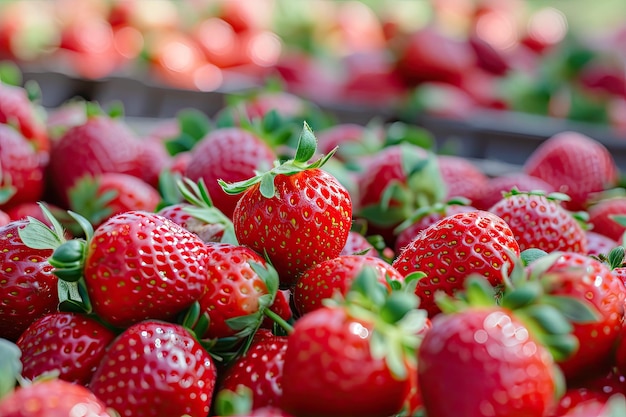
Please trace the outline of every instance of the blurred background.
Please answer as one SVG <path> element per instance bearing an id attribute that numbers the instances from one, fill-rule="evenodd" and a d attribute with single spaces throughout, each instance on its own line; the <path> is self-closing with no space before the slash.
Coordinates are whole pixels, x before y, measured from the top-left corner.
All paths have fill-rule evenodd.
<path id="1" fill-rule="evenodd" d="M 255 87 L 273 85 L 302 96 L 329 108 L 347 112 L 363 121 L 376 115 L 414 120 L 425 115 L 453 120 L 492 116 L 492 111 L 536 115 L 599 126 L 620 137 L 626 129 L 626 1 L 548 0 L 344 0 L 38 0 L 20 1 L 4 0 L 0 2 L 0 59 L 19 65 L 24 81 L 35 80 L 41 86 L 43 105 L 53 108 L 76 96 L 101 101 L 121 100 L 129 116 L 170 117 L 183 107 L 194 106 L 210 114 L 221 106 L 222 95 Z M 3 79 L 12 76 L 6 70 Z M 506 119 L 516 123 L 517 117 Z"/>

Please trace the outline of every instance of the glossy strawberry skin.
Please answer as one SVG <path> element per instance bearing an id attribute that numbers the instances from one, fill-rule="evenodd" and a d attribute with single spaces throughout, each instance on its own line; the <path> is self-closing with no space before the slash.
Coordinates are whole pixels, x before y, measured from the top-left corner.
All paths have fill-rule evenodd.
<path id="1" fill-rule="evenodd" d="M 29 221 L 23 220 L 11 222 L 5 226 L 0 228 L 0 263 L 2 267 L 0 271 L 0 337 L 15 341 L 30 324 L 46 314 L 56 311 L 58 303 L 57 277 L 52 274 L 53 267 L 48 263 L 48 259 L 52 254 L 52 250 L 31 249 L 24 244 L 19 236 L 18 229 L 26 227 Z"/>
<path id="2" fill-rule="evenodd" d="M 42 197 L 44 189 L 44 168 L 45 162 L 34 150 L 30 143 L 18 131 L 6 124 L 0 124 L 0 188 L 10 187 L 14 189 L 15 193 L 11 196 L 7 202 L 0 202 L 0 206 L 4 209 L 25 202 L 34 202 Z"/>
<path id="3" fill-rule="evenodd" d="M 340 307 L 324 307 L 302 317 L 295 323 L 293 332 L 289 337 L 283 369 L 283 392 L 281 408 L 299 417 L 326 416 L 359 416 L 368 417 L 392 415 L 400 411 L 409 382 L 404 380 L 394 378 L 384 360 L 372 358 L 370 343 L 372 328 L 371 323 L 350 317 L 345 309 Z"/>
<path id="4" fill-rule="evenodd" d="M 56 141 L 52 148 L 50 162 L 49 171 L 54 189 L 63 204 L 67 204 L 67 192 L 77 179 L 87 174 L 93 175 L 105 172 L 118 172 L 140 176 L 138 161 L 141 149 L 141 144 L 136 135 L 121 121 L 105 116 L 94 116 L 89 118 L 82 124 L 72 127 Z"/>
<path id="5" fill-rule="evenodd" d="M 31 385 L 17 390 L 0 400 L 0 414 L 4 417 L 65 417 L 73 415 L 78 410 L 91 417 L 112 417 L 104 403 L 89 390 L 83 386 L 58 379 L 52 379 L 35 383 Z"/>
<path id="6" fill-rule="evenodd" d="M 576 210 L 585 209 L 591 194 L 602 191 L 615 185 L 618 179 L 618 169 L 612 156 L 603 144 L 585 135 L 575 132 L 568 131 L 559 133 L 551 137 L 540 145 L 528 158 L 523 169 L 525 173 L 538 177 L 551 184 L 558 191 L 569 195 L 572 199 L 566 205 L 567 209 Z"/>
<path id="7" fill-rule="evenodd" d="M 234 182 L 247 179 L 254 175 L 255 170 L 271 169 L 276 158 L 274 151 L 260 138 L 254 134 L 241 128 L 234 127 L 230 128 L 217 129 L 211 132 L 195 145 L 191 152 L 191 157 L 186 168 L 186 176 L 197 182 L 201 177 L 206 185 L 214 205 L 229 217 L 233 215 L 237 202 L 242 195 L 229 195 L 223 191 L 217 181 L 221 179 L 228 182 Z"/>
<path id="8" fill-rule="evenodd" d="M 113 341 L 89 384 L 92 391 L 108 406 L 114 409 L 124 417 L 167 417 L 187 414 L 192 417 L 204 417 L 208 414 L 216 381 L 216 368 L 209 354 L 189 332 L 180 325 L 152 320 L 148 320 L 133 325 L 127 329 Z"/>
<path id="9" fill-rule="evenodd" d="M 142 211 L 129 211 L 110 218 L 97 228 L 88 245 L 85 262 L 84 274 L 89 296 L 96 314 L 111 325 L 125 327 L 147 318 L 170 320 L 187 308 L 204 293 L 207 280 L 207 248 L 198 236 L 165 218 L 156 214 Z"/>
<path id="10" fill-rule="evenodd" d="M 512 230 L 519 245 L 521 251 L 531 248 L 540 249 L 549 253 L 559 250 L 587 254 L 587 241 L 585 231 L 571 213 L 564 209 L 559 201 L 552 200 L 543 195 L 522 193 L 504 197 L 488 210 L 505 220 Z"/>
<path id="11" fill-rule="evenodd" d="M 623 235 L 626 231 L 626 227 L 620 225 L 610 217 L 616 215 L 626 215 L 626 197 L 613 197 L 615 198 L 604 199 L 593 205 L 588 209 L 589 218 L 589 222 L 593 227 L 593 231 L 608 237 L 616 241 L 621 241 Z"/>
<path id="12" fill-rule="evenodd" d="M 447 187 L 447 198 L 460 197 L 465 197 L 472 201 L 476 198 L 477 194 L 486 186 L 489 179 L 478 167 L 467 159 L 459 156 L 447 155 L 438 156 L 439 167 L 444 181 Z"/>
<path id="13" fill-rule="evenodd" d="M 307 269 L 319 262 L 338 256 L 346 243 L 352 220 L 352 206 L 349 193 L 334 177 L 320 169 L 309 169 L 293 175 L 278 174 L 274 180 L 276 191 L 275 197 L 268 199 L 262 195 L 258 184 L 254 185 L 245 192 L 238 203 L 233 216 L 233 222 L 236 236 L 239 243 L 250 247 L 259 253 L 266 253 L 270 261 L 279 274 L 281 284 L 286 286 L 294 284 L 298 276 Z"/>
<path id="14" fill-rule="evenodd" d="M 519 256 L 520 252 L 519 246 L 509 226 L 500 218 L 492 213 L 478 210 L 473 212 L 460 213 L 445 217 L 421 232 L 403 250 L 391 265 L 404 275 L 419 271 L 427 275 L 418 281 L 416 293 L 420 298 L 420 307 L 428 311 L 430 318 L 440 312 L 434 301 L 434 292 L 441 290 L 448 294 L 452 294 L 463 287 L 465 278 L 472 272 L 486 277 L 492 285 L 497 286 L 503 282 L 504 267 L 511 271 L 513 267 L 512 257 Z"/>
<path id="15" fill-rule="evenodd" d="M 612 364 L 612 352 L 617 342 L 623 325 L 626 294 L 626 289 L 623 282 L 604 264 L 588 256 L 576 253 L 565 252 L 545 270 L 544 287 L 548 294 L 554 295 L 575 297 L 585 302 L 589 302 L 599 313 L 599 320 L 591 323 L 573 323 L 573 335 L 579 339 L 579 347 L 575 353 L 567 359 L 559 364 L 566 378 L 570 381 L 574 381 L 606 372 Z M 527 270 L 531 272 L 537 265 L 536 261 L 527 266 Z"/>
<path id="16" fill-rule="evenodd" d="M 587 246 L 587 254 L 597 256 L 601 254 L 608 255 L 611 250 L 617 246 L 619 246 L 617 242 L 604 235 L 595 232 L 591 230 L 586 230 Z"/>
<path id="17" fill-rule="evenodd" d="M 533 339 L 529 332 L 509 311 L 495 307 L 483 308 L 471 308 L 454 314 L 437 316 L 433 319 L 432 328 L 426 332 L 418 353 L 418 370 L 419 384 L 428 417 L 440 417 L 458 415 L 473 417 L 490 415 L 507 416 L 543 416 L 552 405 L 555 395 L 555 377 L 552 357 L 547 349 Z"/>
<path id="18" fill-rule="evenodd" d="M 250 262 L 256 262 L 264 267 L 266 261 L 258 254 L 249 248 L 242 246 L 223 243 L 207 245 L 207 268 L 208 278 L 205 292 L 199 300 L 201 310 L 209 314 L 210 322 L 209 327 L 203 337 L 208 338 L 219 338 L 233 336 L 238 332 L 228 325 L 227 320 L 255 313 L 259 310 L 259 297 L 268 294 L 268 287 L 252 268 Z"/>
<path id="19" fill-rule="evenodd" d="M 375 269 L 378 280 L 390 289 L 387 280 L 404 281 L 404 276 L 389 264 L 381 259 L 376 257 L 364 255 L 341 255 L 319 263 L 303 273 L 299 279 L 294 289 L 294 304 L 299 314 L 303 315 L 322 307 L 322 300 L 338 295 L 345 295 L 356 277 L 366 266 Z"/>
<path id="20" fill-rule="evenodd" d="M 58 378 L 83 385 L 89 382 L 93 373 L 101 360 L 109 343 L 114 339 L 115 333 L 91 317 L 73 313 L 58 312 L 46 315 L 29 326 L 16 342 L 22 353 L 22 361 L 23 365 L 22 376 L 31 380 L 40 375 L 55 370 L 59 371 Z"/>
<path id="21" fill-rule="evenodd" d="M 221 375 L 222 379 L 218 389 L 228 389 L 236 392 L 239 387 L 243 386 L 249 388 L 252 392 L 252 410 L 270 406 L 277 406 L 280 402 L 283 390 L 282 385 L 282 378 L 284 359 L 289 337 L 273 335 L 269 330 L 262 329 L 254 336 L 254 340 L 248 350 L 231 364 Z"/>

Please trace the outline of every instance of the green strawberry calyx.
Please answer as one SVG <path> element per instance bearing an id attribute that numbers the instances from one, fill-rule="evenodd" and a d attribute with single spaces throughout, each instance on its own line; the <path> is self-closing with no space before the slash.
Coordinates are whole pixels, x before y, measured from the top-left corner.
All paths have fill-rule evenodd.
<path id="1" fill-rule="evenodd" d="M 317 139 L 309 125 L 305 122 L 297 145 L 295 157 L 284 162 L 276 161 L 273 168 L 266 172 L 258 173 L 253 177 L 247 180 L 232 183 L 228 183 L 220 179 L 218 181 L 222 188 L 225 192 L 232 195 L 242 193 L 254 185 L 259 184 L 261 194 L 266 198 L 273 198 L 276 192 L 274 180 L 277 175 L 293 175 L 308 170 L 322 167 L 332 156 L 336 151 L 337 147 L 327 154 L 312 162 L 309 161 L 315 156 L 317 149 Z"/>
<path id="2" fill-rule="evenodd" d="M 546 193 L 545 191 L 541 190 L 520 191 L 517 187 L 513 187 L 510 191 L 506 192 L 502 192 L 504 197 L 509 197 L 523 195 L 538 196 L 542 196 L 549 200 L 557 202 L 564 202 L 571 201 L 571 197 L 565 193 L 557 192 Z"/>
<path id="3" fill-rule="evenodd" d="M 85 238 L 66 240 L 64 229 L 44 203 L 38 203 L 42 211 L 51 224 L 52 228 L 35 218 L 28 216 L 29 223 L 25 227 L 18 230 L 20 238 L 25 245 L 34 249 L 50 249 L 54 251 L 48 261 L 54 268 L 52 273 L 58 277 L 59 311 L 75 311 L 88 313 L 92 311 L 91 304 L 87 295 L 86 285 L 83 278 L 83 267 L 86 254 L 87 244 L 94 232 L 93 227 L 87 219 L 72 211 L 68 211 L 69 215 L 78 223 L 83 230 Z"/>
<path id="4" fill-rule="evenodd" d="M 399 379 L 405 379 L 408 375 L 408 364 L 415 363 L 417 357 L 416 352 L 421 342 L 420 331 L 424 328 L 428 312 L 418 308 L 419 300 L 415 293 L 416 280 L 408 280 L 403 283 L 396 282 L 391 286 L 391 290 L 379 281 L 373 268 L 365 266 L 360 272 L 351 285 L 350 289 L 346 295 L 323 300 L 325 306 L 332 307 L 345 308 L 349 316 L 359 322 L 374 324 L 370 340 L 370 349 L 373 358 L 384 360 L 392 374 Z"/>

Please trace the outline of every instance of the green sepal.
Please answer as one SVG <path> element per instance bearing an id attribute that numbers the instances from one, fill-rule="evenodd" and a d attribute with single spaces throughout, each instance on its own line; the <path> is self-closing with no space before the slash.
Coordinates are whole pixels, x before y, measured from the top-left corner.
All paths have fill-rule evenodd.
<path id="1" fill-rule="evenodd" d="M 524 318 L 532 320 L 545 333 L 552 335 L 563 335 L 571 333 L 573 329 L 573 326 L 557 308 L 548 304 L 535 304 L 527 306 L 522 309 L 517 310 L 516 314 L 523 314 Z"/>
<path id="2" fill-rule="evenodd" d="M 237 385 L 236 392 L 229 389 L 222 389 L 218 391 L 215 400 L 215 415 L 226 417 L 231 416 L 242 416 L 250 414 L 253 408 L 253 393 L 251 389 L 244 385 Z"/>
<path id="3" fill-rule="evenodd" d="M 547 252 L 540 249 L 534 248 L 530 248 L 521 252 L 520 256 L 523 266 L 527 266 L 538 259 L 547 255 Z"/>
<path id="4" fill-rule="evenodd" d="M 172 155 L 191 150 L 194 146 L 208 134 L 211 129 L 211 125 L 209 117 L 198 109 L 188 108 L 179 111 L 176 116 L 179 128 L 179 134 L 175 137 L 168 140 L 165 143 L 166 150 Z"/>
<path id="5" fill-rule="evenodd" d="M 543 345 L 547 347 L 556 362 L 561 362 L 568 359 L 570 357 L 576 352 L 579 347 L 579 341 L 574 335 L 568 334 L 557 335 L 541 334 L 537 334 L 533 333 Z"/>
<path id="6" fill-rule="evenodd" d="M 183 199 L 178 186 L 178 182 L 181 177 L 181 175 L 166 169 L 159 172 L 158 182 L 157 186 L 161 199 L 156 208 L 157 212 L 165 207 L 180 203 Z"/>
<path id="7" fill-rule="evenodd" d="M 558 310 L 565 318 L 574 323 L 585 324 L 597 322 L 601 319 L 601 314 L 591 303 L 582 301 L 573 297 L 553 295 L 545 295 L 540 299 L 544 303 L 550 305 L 558 309 Z"/>
<path id="8" fill-rule="evenodd" d="M 385 130 L 386 135 L 385 140 L 385 146 L 390 146 L 403 143 L 414 145 L 426 149 L 434 149 L 435 140 L 434 136 L 431 132 L 424 128 L 398 121 L 388 125 Z"/>
<path id="9" fill-rule="evenodd" d="M 607 257 L 608 264 L 610 269 L 612 270 L 619 267 L 623 267 L 625 255 L 625 247 L 620 245 L 612 249 L 609 253 Z"/>
<path id="10" fill-rule="evenodd" d="M 18 229 L 18 233 L 23 243 L 30 248 L 43 250 L 47 249 L 51 249 L 53 250 L 60 246 L 64 241 L 63 235 L 55 232 L 49 226 L 37 219 L 29 216 L 27 218 L 29 222 L 26 227 Z"/>
<path id="11" fill-rule="evenodd" d="M 614 215 L 609 215 L 609 218 L 616 222 L 617 224 L 621 226 L 626 227 L 626 215 L 620 214 L 612 214 Z"/>
<path id="12" fill-rule="evenodd" d="M 125 107 L 123 102 L 119 100 L 115 100 L 108 103 L 106 111 L 107 116 L 113 119 L 117 119 L 121 120 L 125 115 Z"/>
<path id="13" fill-rule="evenodd" d="M 92 312 L 92 307 L 84 280 L 82 279 L 74 282 L 70 282 L 59 279 L 58 281 L 59 311 L 76 312 L 88 314 Z"/>
<path id="14" fill-rule="evenodd" d="M 99 194 L 99 177 L 88 174 L 78 179 L 68 191 L 68 195 L 71 209 L 75 212 L 88 219 L 91 224 L 99 224 L 113 213 L 112 209 L 109 205 L 118 195 L 117 190 L 109 190 Z"/>
<path id="15" fill-rule="evenodd" d="M 482 276 L 474 274 L 470 274 L 465 280 L 465 290 L 462 294 L 470 305 L 475 306 L 490 307 L 496 305 L 496 293 L 495 288 L 491 285 L 487 279 Z"/>
<path id="16" fill-rule="evenodd" d="M 380 310 L 380 317 L 386 322 L 392 324 L 396 323 L 406 316 L 411 310 L 416 309 L 418 305 L 418 301 L 414 294 L 406 293 L 407 292 L 392 291 L 385 301 Z"/>
<path id="17" fill-rule="evenodd" d="M 501 306 L 510 310 L 516 310 L 537 302 L 543 295 L 543 289 L 539 282 L 528 282 L 523 285 L 515 288 L 510 291 L 506 291 L 500 302 Z"/>
<path id="18" fill-rule="evenodd" d="M 23 368 L 21 360 L 21 352 L 19 347 L 14 343 L 4 338 L 0 338 L 0 400 L 15 389 L 18 379 L 21 374 Z"/>

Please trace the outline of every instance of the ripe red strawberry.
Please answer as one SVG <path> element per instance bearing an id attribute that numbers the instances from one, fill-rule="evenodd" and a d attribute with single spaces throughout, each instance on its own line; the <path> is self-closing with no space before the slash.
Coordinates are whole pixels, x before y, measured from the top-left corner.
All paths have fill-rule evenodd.
<path id="1" fill-rule="evenodd" d="M 304 272 L 298 280 L 294 289 L 294 304 L 299 314 L 304 315 L 323 307 L 322 301 L 337 295 L 345 296 L 357 276 L 364 268 L 369 267 L 374 270 L 379 281 L 391 290 L 391 286 L 388 281 L 404 282 L 404 276 L 383 260 L 377 257 L 365 255 L 341 255 L 337 257 L 321 262 Z"/>
<path id="2" fill-rule="evenodd" d="M 411 383 L 408 364 L 416 358 L 415 348 L 419 342 L 418 332 L 423 326 L 424 311 L 416 309 L 417 299 L 411 292 L 388 292 L 384 285 L 379 283 L 374 272 L 367 268 L 355 280 L 352 288 L 346 296 L 346 301 L 333 306 L 326 306 L 306 314 L 296 321 L 288 340 L 283 369 L 283 395 L 280 407 L 288 412 L 298 416 L 361 416 L 368 417 L 394 415 L 400 412 Z"/>
<path id="3" fill-rule="evenodd" d="M 597 321 L 582 323 L 574 323 L 573 333 L 579 341 L 579 347 L 573 355 L 559 364 L 566 378 L 571 381 L 606 372 L 612 364 L 612 351 L 618 339 L 624 320 L 626 289 L 623 282 L 613 274 L 608 266 L 597 260 L 583 254 L 568 252 L 556 252 L 553 257 L 540 258 L 529 264 L 526 268 L 530 275 L 541 282 L 545 292 L 550 295 L 576 298 L 592 305 L 598 312 Z"/>
<path id="4" fill-rule="evenodd" d="M 49 314 L 32 323 L 22 334 L 16 343 L 22 353 L 22 376 L 31 380 L 47 372 L 58 371 L 58 378 L 83 385 L 88 383 L 101 360 L 109 343 L 114 339 L 115 333 L 100 323 L 92 317 L 76 313 L 69 313 L 60 312 Z"/>
<path id="5" fill-rule="evenodd" d="M 254 175 L 255 171 L 271 169 L 276 158 L 274 151 L 259 137 L 251 132 L 239 127 L 231 127 L 217 129 L 209 133 L 195 145 L 191 152 L 191 158 L 188 163 L 185 175 L 194 181 L 204 180 L 214 205 L 230 218 L 241 195 L 230 195 L 224 192 L 218 183 L 220 179 L 227 182 L 235 182 L 247 179 Z"/>
<path id="6" fill-rule="evenodd" d="M 420 231 L 425 229 L 445 217 L 455 214 L 464 212 L 475 211 L 475 207 L 469 205 L 469 200 L 455 198 L 442 203 L 436 203 L 432 205 L 422 207 L 414 213 L 404 222 L 396 228 L 396 232 L 399 232 L 396 239 L 396 253 L 400 253 L 402 249 L 406 246 L 418 235 Z"/>
<path id="7" fill-rule="evenodd" d="M 609 408 L 610 400 L 613 395 L 624 395 L 624 377 L 618 374 L 612 373 L 597 379 L 593 379 L 580 386 L 569 387 L 559 400 L 553 411 L 549 412 L 549 417 L 607 417 L 611 415 L 602 412 L 607 412 Z"/>
<path id="8" fill-rule="evenodd" d="M 216 383 L 216 370 L 213 360 L 196 339 L 183 327 L 177 324 L 148 320 L 133 325 L 127 329 L 113 341 L 96 371 L 89 385 L 92 391 L 108 406 L 114 409 L 123 417 L 166 417 L 188 415 L 192 417 L 204 417 L 208 415 L 212 401 L 214 388 Z"/>
<path id="9" fill-rule="evenodd" d="M 497 286 L 503 283 L 505 271 L 510 272 L 514 266 L 512 258 L 520 255 L 519 246 L 508 224 L 495 214 L 484 211 L 471 211 L 473 212 L 459 213 L 443 218 L 418 234 L 402 251 L 391 265 L 405 276 L 415 272 L 423 272 L 426 276 L 418 281 L 416 292 L 420 299 L 420 308 L 427 310 L 431 318 L 440 311 L 434 301 L 434 296 L 437 291 L 442 291 L 448 294 L 452 294 L 463 287 L 466 277 L 471 274 L 478 274 L 487 278 L 492 285 Z"/>
<path id="10" fill-rule="evenodd" d="M 6 124 L 0 124 L 0 206 L 4 209 L 23 202 L 34 202 L 41 198 L 44 190 L 44 166 L 46 161 L 41 158 L 25 138 L 17 130 Z"/>
<path id="11" fill-rule="evenodd" d="M 0 414 L 4 417 L 64 417 L 78 415 L 94 417 L 112 417 L 104 403 L 86 387 L 57 379 L 51 379 L 34 383 L 17 389 L 0 400 Z"/>
<path id="12" fill-rule="evenodd" d="M 161 199 L 158 191 L 148 183 L 133 175 L 113 172 L 106 172 L 94 176 L 88 175 L 77 179 L 75 183 L 68 191 L 70 209 L 88 219 L 95 228 L 111 216 L 133 210 L 140 210 L 150 212 L 155 211 Z"/>
<path id="13" fill-rule="evenodd" d="M 260 330 L 255 336 L 249 349 L 232 363 L 221 375 L 221 381 L 218 386 L 218 390 L 228 389 L 235 392 L 244 387 L 250 390 L 252 395 L 251 402 L 251 410 L 278 405 L 282 396 L 282 372 L 284 361 L 284 356 L 287 348 L 288 336 L 275 336 L 268 330 Z"/>
<path id="14" fill-rule="evenodd" d="M 105 172 L 117 172 L 139 176 L 140 172 L 136 161 L 140 153 L 141 144 L 137 137 L 123 121 L 104 115 L 91 115 L 83 124 L 69 128 L 57 141 L 52 148 L 49 170 L 54 189 L 63 204 L 67 204 L 67 193 L 77 180 L 87 174 L 95 175 Z"/>
<path id="15" fill-rule="evenodd" d="M 94 312 L 105 321 L 115 326 L 124 327 L 147 318 L 170 320 L 187 308 L 205 292 L 207 283 L 207 246 L 198 236 L 158 214 L 140 211 L 129 211 L 111 217 L 97 228 L 87 244 L 83 272 L 89 296 Z"/>
<path id="16" fill-rule="evenodd" d="M 43 249 L 32 249 L 24 244 L 19 234 L 18 229 L 26 227 L 29 221 L 21 220 L 12 222 L 0 228 L 0 262 L 3 266 L 0 270 L 0 337 L 13 341 L 17 340 L 21 333 L 36 320 L 45 315 L 56 310 L 59 302 L 57 290 L 57 278 L 52 274 L 53 267 L 47 262 L 53 250 Z"/>
<path id="17" fill-rule="evenodd" d="M 378 253 L 373 245 L 369 242 L 365 236 L 358 232 L 354 231 L 350 231 L 345 245 L 340 254 L 341 255 L 351 255 L 364 253 L 371 256 L 378 256 Z"/>
<path id="18" fill-rule="evenodd" d="M 557 191 L 570 195 L 571 201 L 566 204 L 567 209 L 576 210 L 585 209 L 592 194 L 599 192 L 616 185 L 618 178 L 618 169 L 612 156 L 605 146 L 598 141 L 580 133 L 568 131 L 554 135 L 540 145 L 529 157 L 524 166 L 524 172 L 542 179 L 552 185 Z"/>
<path id="19" fill-rule="evenodd" d="M 352 205 L 349 193 L 337 179 L 320 168 L 331 154 L 309 164 L 309 160 L 316 153 L 316 139 L 306 122 L 293 160 L 286 161 L 267 172 L 242 182 L 229 184 L 219 181 L 226 192 L 234 194 L 244 192 L 238 202 L 233 215 L 233 220 L 237 241 L 266 256 L 278 272 L 281 283 L 286 286 L 293 284 L 302 272 L 319 262 L 338 256 L 345 245 L 352 223 Z"/>
<path id="20" fill-rule="evenodd" d="M 526 191 L 542 191 L 549 193 L 556 191 L 555 187 L 540 178 L 531 176 L 522 172 L 518 172 L 494 177 L 489 179 L 485 187 L 479 191 L 472 201 L 472 205 L 481 210 L 487 210 L 502 199 L 503 193 L 509 192 L 513 188 Z"/>
<path id="21" fill-rule="evenodd" d="M 546 195 L 542 192 L 526 192 L 514 189 L 505 194 L 502 199 L 488 210 L 502 218 L 509 225 L 519 245 L 521 251 L 531 248 L 540 249 L 548 253 L 560 250 L 587 254 L 587 243 L 585 231 L 573 214 L 563 208 L 562 202 L 567 201 L 566 196 L 554 193 Z"/>
<path id="22" fill-rule="evenodd" d="M 439 155 L 437 158 L 442 177 L 447 189 L 447 194 L 446 198 L 464 197 L 470 200 L 470 204 L 477 197 L 478 193 L 486 187 L 489 177 L 474 164 L 469 160 L 463 157 L 451 155 Z"/>
<path id="23" fill-rule="evenodd" d="M 606 255 L 614 248 L 619 245 L 617 242 L 604 235 L 595 232 L 591 230 L 586 230 L 585 232 L 587 240 L 587 254 L 590 255 L 597 256 L 602 254 Z"/>
<path id="24" fill-rule="evenodd" d="M 45 115 L 45 111 L 37 104 L 30 100 L 27 88 L 0 83 L 0 123 L 5 124 L 9 124 L 15 128 L 29 141 L 36 152 L 46 154 L 50 151 L 50 143 L 46 128 Z"/>
<path id="25" fill-rule="evenodd" d="M 258 254 L 247 247 L 225 243 L 207 244 L 207 281 L 203 295 L 199 299 L 201 311 L 207 313 L 209 317 L 209 328 L 200 336 L 205 338 L 214 339 L 235 336 L 247 336 L 258 328 L 264 317 L 265 310 L 270 307 L 274 301 L 278 287 L 278 277 L 269 270 L 264 259 Z"/>
<path id="26" fill-rule="evenodd" d="M 589 207 L 588 211 L 589 217 L 588 221 L 593 227 L 593 231 L 608 237 L 616 241 L 621 241 L 623 235 L 626 230 L 626 226 L 621 225 L 612 218 L 615 216 L 622 216 L 626 215 L 626 197 L 614 197 L 600 200 Z"/>
<path id="27" fill-rule="evenodd" d="M 436 156 L 425 149 L 417 146 L 406 143 L 387 147 L 374 155 L 363 160 L 362 164 L 365 168 L 358 179 L 358 200 L 356 204 L 357 210 L 356 216 L 368 220 L 368 233 L 382 235 L 389 247 L 394 247 L 395 237 L 392 230 L 406 219 L 419 207 L 432 204 L 444 198 L 446 193 L 445 186 L 438 167 Z"/>

